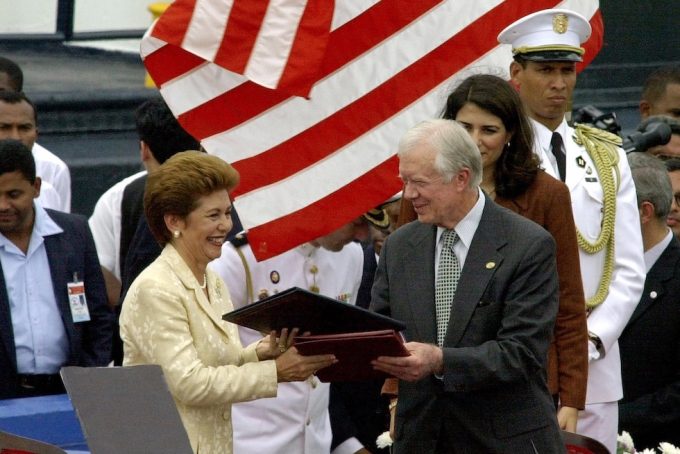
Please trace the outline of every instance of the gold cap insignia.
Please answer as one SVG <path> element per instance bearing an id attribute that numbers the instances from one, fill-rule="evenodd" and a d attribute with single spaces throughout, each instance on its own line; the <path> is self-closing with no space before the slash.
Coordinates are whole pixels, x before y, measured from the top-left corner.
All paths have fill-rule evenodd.
<path id="1" fill-rule="evenodd" d="M 492 269 L 496 266 L 495 262 L 491 261 L 492 262 L 487 262 L 485 266 L 487 270 L 488 269 Z"/>
<path id="2" fill-rule="evenodd" d="M 552 21 L 553 31 L 559 34 L 563 34 L 567 31 L 568 27 L 568 16 L 562 13 L 558 14 L 554 15 Z"/>

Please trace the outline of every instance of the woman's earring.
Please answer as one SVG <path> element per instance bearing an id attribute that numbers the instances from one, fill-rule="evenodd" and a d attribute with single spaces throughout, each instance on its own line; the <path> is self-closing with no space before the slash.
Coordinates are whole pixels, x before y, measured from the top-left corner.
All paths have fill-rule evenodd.
<path id="1" fill-rule="evenodd" d="M 509 147 L 510 149 L 511 143 L 509 140 L 506 145 L 508 149 Z"/>
<path id="2" fill-rule="evenodd" d="M 173 237 L 176 239 L 180 237 L 181 236 L 181 232 L 179 230 L 175 230 L 174 232 L 173 230 Z"/>

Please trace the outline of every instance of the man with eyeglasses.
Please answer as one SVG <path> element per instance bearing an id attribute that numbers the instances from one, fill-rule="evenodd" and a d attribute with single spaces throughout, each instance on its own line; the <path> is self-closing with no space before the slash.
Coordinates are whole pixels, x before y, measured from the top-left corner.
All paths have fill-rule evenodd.
<path id="1" fill-rule="evenodd" d="M 676 238 L 680 238 L 680 158 L 674 158 L 665 161 L 667 171 L 670 178 L 672 190 L 674 195 L 670 211 L 667 218 L 667 224 L 673 232 Z"/>

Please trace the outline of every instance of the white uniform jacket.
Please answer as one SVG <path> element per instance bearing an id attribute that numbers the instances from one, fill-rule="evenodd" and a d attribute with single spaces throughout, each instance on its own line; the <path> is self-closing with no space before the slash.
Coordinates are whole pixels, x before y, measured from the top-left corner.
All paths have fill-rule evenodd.
<path id="1" fill-rule="evenodd" d="M 234 452 L 240 454 L 318 454 L 329 453 L 332 437 L 328 410 L 329 398 L 329 385 L 313 377 L 304 382 L 280 383 L 276 397 L 233 405 Z M 295 286 L 307 289 L 317 285 L 321 294 L 346 301 L 354 304 L 360 283 L 363 265 L 363 253 L 359 244 L 351 243 L 338 252 L 332 252 L 306 244 L 264 261 L 257 263 L 249 245 L 240 246 L 240 251 L 246 259 L 252 278 L 254 300 Z M 246 272 L 242 261 L 231 242 L 223 246 L 222 256 L 209 265 L 222 277 L 227 285 L 235 308 L 239 308 L 251 302 L 246 289 Z M 241 341 L 246 345 L 262 337 L 258 332 L 240 326 Z"/>
<path id="2" fill-rule="evenodd" d="M 615 238 L 615 258 L 614 269 L 608 295 L 603 303 L 589 315 L 587 322 L 589 332 L 598 336 L 603 344 L 605 356 L 589 362 L 589 369 L 586 404 L 618 401 L 623 396 L 620 369 L 618 339 L 638 303 L 644 286 L 645 270 L 641 235 L 635 188 L 625 153 L 620 148 L 618 166 L 620 175 L 616 205 Z M 600 233 L 603 214 L 603 190 L 593 162 L 586 150 L 573 140 L 574 130 L 564 122 L 555 130 L 562 135 L 566 153 L 566 183 L 570 192 L 575 223 L 580 232 L 590 241 L 595 241 Z M 604 250 L 592 255 L 579 249 L 580 261 L 585 297 L 590 298 L 596 293 L 602 274 L 605 255 Z M 556 163 L 550 147 L 552 131 L 532 119 L 536 138 L 535 148 L 547 173 L 559 179 Z"/>

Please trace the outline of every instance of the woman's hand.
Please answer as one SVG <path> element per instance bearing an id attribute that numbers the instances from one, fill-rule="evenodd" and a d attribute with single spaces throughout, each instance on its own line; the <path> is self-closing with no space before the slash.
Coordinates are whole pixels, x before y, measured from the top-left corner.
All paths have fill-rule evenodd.
<path id="1" fill-rule="evenodd" d="M 318 355 L 302 356 L 293 345 L 276 359 L 277 377 L 279 382 L 303 381 L 312 375 L 318 370 L 338 362 L 334 355 Z"/>
<path id="2" fill-rule="evenodd" d="M 256 347 L 256 353 L 259 360 L 263 360 L 276 359 L 293 345 L 294 339 L 297 335 L 299 331 L 297 327 L 289 332 L 288 328 L 283 328 L 279 337 L 276 331 L 272 331 L 260 341 Z"/>

